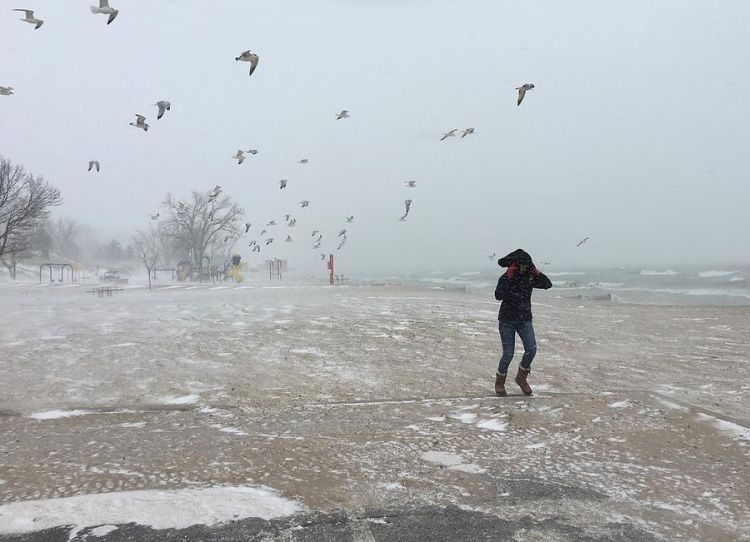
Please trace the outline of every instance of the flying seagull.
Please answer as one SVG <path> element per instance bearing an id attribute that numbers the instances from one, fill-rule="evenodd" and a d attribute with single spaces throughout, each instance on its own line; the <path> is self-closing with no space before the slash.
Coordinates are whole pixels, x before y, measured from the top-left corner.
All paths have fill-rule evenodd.
<path id="1" fill-rule="evenodd" d="M 323 237 L 321 233 L 316 240 L 316 243 L 320 243 Z"/>
<path id="2" fill-rule="evenodd" d="M 158 211 L 156 214 L 150 215 L 150 218 L 153 220 L 158 220 L 160 214 Z"/>
<path id="3" fill-rule="evenodd" d="M 326 254 L 322 253 L 320 254 L 321 260 L 321 261 L 325 260 L 326 256 Z"/>
<path id="4" fill-rule="evenodd" d="M 296 227 L 296 223 L 298 222 L 294 218 L 290 220 L 287 225 L 289 227 Z"/>
<path id="5" fill-rule="evenodd" d="M 267 239 L 265 244 L 267 245 L 271 244 L 274 240 L 275 239 L 271 237 Z"/>
<path id="6" fill-rule="evenodd" d="M 231 236 L 227 236 L 225 237 L 223 242 L 226 243 L 227 243 L 228 240 L 231 239 Z"/>
<path id="7" fill-rule="evenodd" d="M 315 237 L 317 234 L 318 236 L 319 230 L 313 230 L 312 233 L 312 237 Z"/>
<path id="8" fill-rule="evenodd" d="M 411 188 L 415 188 L 417 186 L 416 181 L 412 181 L 414 180 L 410 181 L 405 181 L 404 183 L 407 187 Z"/>
<path id="9" fill-rule="evenodd" d="M 0 86 L 0 95 L 12 95 L 13 93 L 13 87 L 6 87 Z"/>
<path id="10" fill-rule="evenodd" d="M 93 161 L 89 161 L 88 171 L 90 171 L 95 167 L 97 172 L 99 172 L 100 168 L 100 165 L 98 161 L 94 160 Z"/>
<path id="11" fill-rule="evenodd" d="M 255 245 L 252 250 L 252 252 L 259 252 L 261 251 L 261 247 L 259 245 Z"/>
<path id="12" fill-rule="evenodd" d="M 470 135 L 474 134 L 474 128 L 466 128 L 463 132 L 461 136 L 462 139 L 468 135 Z"/>
<path id="13" fill-rule="evenodd" d="M 335 120 L 339 120 L 345 118 L 350 118 L 348 110 L 343 110 L 338 114 L 337 115 L 337 119 Z"/>
<path id="14" fill-rule="evenodd" d="M 238 165 L 243 163 L 245 159 L 245 151 L 239 150 L 237 150 L 237 153 L 231 158 L 239 160 L 238 161 Z"/>
<path id="15" fill-rule="evenodd" d="M 289 222 L 289 221 L 291 217 L 291 215 L 290 214 L 286 214 L 285 217 L 285 221 Z"/>
<path id="16" fill-rule="evenodd" d="M 279 181 L 280 189 L 284 189 L 287 185 L 289 180 L 283 179 Z"/>
<path id="17" fill-rule="evenodd" d="M 145 121 L 145 117 L 139 114 L 135 115 L 137 119 L 135 123 L 130 122 L 130 125 L 144 130 L 144 132 L 148 130 L 149 126 Z"/>
<path id="18" fill-rule="evenodd" d="M 578 243 L 576 246 L 578 247 L 585 243 L 589 240 L 589 237 L 587 237 L 585 238 L 579 242 Z"/>
<path id="19" fill-rule="evenodd" d="M 251 226 L 251 224 L 250 222 L 246 222 L 245 225 L 245 231 L 246 235 Z"/>
<path id="20" fill-rule="evenodd" d="M 161 100 L 152 105 L 159 107 L 158 108 L 157 120 L 161 119 L 165 112 L 171 110 L 171 103 L 166 100 Z"/>
<path id="21" fill-rule="evenodd" d="M 108 25 L 118 16 L 119 10 L 114 9 L 109 6 L 108 0 L 99 0 L 99 7 L 90 6 L 91 12 L 94 14 L 105 14 L 109 15 L 108 19 L 107 24 Z"/>
<path id="22" fill-rule="evenodd" d="M 257 245 L 257 241 L 256 240 L 252 240 L 248 245 L 249 247 L 253 247 L 253 246 Z"/>
<path id="23" fill-rule="evenodd" d="M 253 53 L 249 50 L 242 52 L 237 58 L 236 56 L 236 61 L 243 61 L 250 62 L 251 66 L 249 72 L 250 77 L 255 70 L 257 66 L 259 61 L 259 57 L 257 54 Z"/>
<path id="24" fill-rule="evenodd" d="M 521 106 L 520 105 L 524 98 L 526 92 L 535 88 L 534 84 L 530 83 L 526 83 L 521 86 L 516 88 L 517 91 L 518 89 L 518 95 L 517 106 Z"/>
<path id="25" fill-rule="evenodd" d="M 347 223 L 351 223 L 353 222 L 355 217 L 353 215 L 351 216 L 345 217 L 345 219 Z"/>
<path id="26" fill-rule="evenodd" d="M 269 221 L 266 225 L 267 226 L 275 226 L 276 224 L 277 223 L 273 220 Z"/>
<path id="27" fill-rule="evenodd" d="M 496 257 L 496 253 L 493 252 L 489 257 L 490 260 L 494 260 Z"/>
<path id="28" fill-rule="evenodd" d="M 346 242 L 346 240 L 342 241 L 337 247 L 337 250 L 339 250 L 343 247 Z"/>
<path id="29" fill-rule="evenodd" d="M 441 139 L 441 141 L 442 141 L 450 137 L 455 137 L 458 129 L 453 129 L 443 135 Z"/>
<path id="30" fill-rule="evenodd" d="M 25 12 L 25 18 L 19 19 L 25 22 L 35 25 L 35 29 L 39 29 L 44 23 L 44 21 L 40 19 L 34 18 L 34 10 L 20 9 L 13 9 L 13 11 L 18 11 Z"/>
<path id="31" fill-rule="evenodd" d="M 313 249 L 318 249 L 320 248 L 320 244 L 319 242 L 317 243 L 313 246 Z"/>
<path id="32" fill-rule="evenodd" d="M 308 200 L 304 200 L 300 202 L 301 208 L 305 208 L 308 207 L 310 202 Z"/>
<path id="33" fill-rule="evenodd" d="M 405 221 L 409 213 L 411 204 L 412 204 L 412 200 L 411 199 L 407 199 L 404 203 L 405 203 L 405 214 L 398 220 L 403 221 Z"/>
<path id="34" fill-rule="evenodd" d="M 259 237 L 261 237 L 268 232 L 266 231 L 268 230 L 264 229 L 260 232 Z"/>
<path id="35" fill-rule="evenodd" d="M 347 231 L 346 229 L 342 229 L 338 234 L 339 237 L 344 236 L 345 236 Z"/>
<path id="36" fill-rule="evenodd" d="M 285 241 L 288 242 L 293 242 L 293 241 L 290 235 L 288 235 Z"/>
<path id="37" fill-rule="evenodd" d="M 305 158 L 298 160 L 298 163 L 303 164 L 308 164 L 309 160 Z"/>

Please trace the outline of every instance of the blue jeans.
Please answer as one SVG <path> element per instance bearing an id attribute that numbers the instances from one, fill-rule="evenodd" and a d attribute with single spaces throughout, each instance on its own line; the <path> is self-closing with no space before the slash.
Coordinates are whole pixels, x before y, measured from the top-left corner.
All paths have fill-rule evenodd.
<path id="1" fill-rule="evenodd" d="M 499 321 L 499 330 L 503 352 L 499 363 L 498 370 L 501 374 L 506 374 L 514 354 L 515 344 L 515 335 L 517 332 L 522 341 L 524 348 L 524 353 L 520 365 L 525 369 L 530 369 L 530 366 L 536 353 L 536 343 L 534 330 L 532 320 L 511 322 L 505 321 Z"/>

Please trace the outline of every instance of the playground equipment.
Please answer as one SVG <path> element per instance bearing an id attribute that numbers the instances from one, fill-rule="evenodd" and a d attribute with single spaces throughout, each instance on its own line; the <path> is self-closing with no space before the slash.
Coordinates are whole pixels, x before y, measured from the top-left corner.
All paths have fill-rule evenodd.
<path id="1" fill-rule="evenodd" d="M 55 280 L 53 277 L 53 268 L 57 270 L 59 269 L 60 276 L 59 283 L 64 283 L 64 272 L 67 268 L 69 272 L 70 283 L 74 282 L 73 265 L 66 263 L 44 263 L 40 265 L 39 272 L 39 283 L 42 284 L 42 272 L 44 267 L 49 267 L 49 282 L 54 284 Z"/>
<path id="2" fill-rule="evenodd" d="M 114 270 L 104 272 L 101 276 L 100 281 L 102 282 L 120 284 L 127 284 L 129 279 L 120 277 L 120 271 Z"/>

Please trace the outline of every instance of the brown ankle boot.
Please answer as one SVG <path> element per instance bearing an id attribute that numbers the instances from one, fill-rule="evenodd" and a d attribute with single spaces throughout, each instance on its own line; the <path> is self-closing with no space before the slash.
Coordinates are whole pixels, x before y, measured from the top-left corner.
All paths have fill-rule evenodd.
<path id="1" fill-rule="evenodd" d="M 519 366 L 518 372 L 515 378 L 515 382 L 521 389 L 524 395 L 532 395 L 532 389 L 529 385 L 527 381 L 527 377 L 531 370 Z"/>
<path id="2" fill-rule="evenodd" d="M 495 393 L 499 396 L 503 397 L 507 395 L 505 387 L 506 375 L 498 372 L 496 373 L 495 388 Z"/>

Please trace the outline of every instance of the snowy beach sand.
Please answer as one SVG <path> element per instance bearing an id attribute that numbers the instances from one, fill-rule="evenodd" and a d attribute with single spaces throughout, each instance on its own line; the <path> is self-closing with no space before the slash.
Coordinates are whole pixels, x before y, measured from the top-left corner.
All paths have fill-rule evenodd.
<path id="1" fill-rule="evenodd" d="M 223 487 L 265 492 L 285 502 L 276 515 L 217 503 L 209 518 L 196 520 L 209 525 L 258 517 L 251 526 L 291 540 L 343 513 L 342 541 L 366 530 L 375 539 L 396 539 L 394 532 L 407 533 L 418 516 L 437 526 L 442 506 L 455 516 L 455 530 L 465 521 L 490 532 L 522 532 L 535 539 L 750 539 L 750 491 L 742 479 L 749 466 L 750 307 L 639 306 L 555 298 L 553 291 L 536 295 L 535 318 L 539 351 L 531 378 L 536 397 L 494 398 L 491 387 L 499 352 L 495 301 L 478 295 L 417 288 L 331 287 L 287 281 L 280 283 L 252 282 L 239 287 L 129 288 L 107 299 L 89 295 L 84 288 L 0 283 L 0 302 L 7 314 L 0 335 L 0 539 L 60 525 L 60 508 L 71 515 L 66 523 L 76 529 L 127 522 L 79 501 L 87 495 L 141 495 L 150 491 L 183 491 Z M 36 517 L 26 528 L 9 522 L 26 514 Z M 102 540 L 118 532 L 104 530 Z M 11 316 L 23 308 L 23 319 Z"/>

